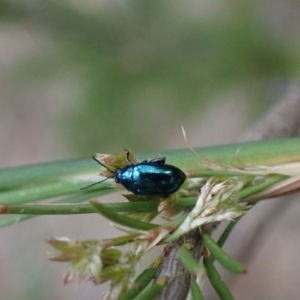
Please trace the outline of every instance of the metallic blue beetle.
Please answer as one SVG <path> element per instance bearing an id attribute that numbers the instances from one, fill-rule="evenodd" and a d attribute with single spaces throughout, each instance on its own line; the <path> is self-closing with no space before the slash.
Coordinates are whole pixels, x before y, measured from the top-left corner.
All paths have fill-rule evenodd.
<path id="1" fill-rule="evenodd" d="M 137 195 L 154 196 L 167 196 L 177 191 L 186 179 L 186 175 L 178 168 L 172 165 L 165 164 L 166 157 L 156 158 L 149 161 L 145 161 L 135 164 L 129 159 L 129 151 L 126 151 L 126 156 L 127 160 L 130 164 L 122 168 L 118 168 L 114 171 L 111 170 L 106 166 L 94 157 L 92 158 L 104 167 L 114 174 L 115 182 L 121 184 L 129 191 Z M 104 181 L 104 180 L 85 187 L 84 189 Z"/>

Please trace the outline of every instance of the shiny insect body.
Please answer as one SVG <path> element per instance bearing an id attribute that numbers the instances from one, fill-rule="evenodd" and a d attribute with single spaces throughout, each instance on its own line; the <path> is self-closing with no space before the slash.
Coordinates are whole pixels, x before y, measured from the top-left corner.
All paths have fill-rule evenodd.
<path id="1" fill-rule="evenodd" d="M 166 159 L 165 157 L 155 158 L 149 161 L 144 161 L 140 163 L 133 164 L 129 158 L 129 152 L 126 150 L 126 157 L 130 165 L 127 165 L 122 168 L 118 168 L 114 171 L 111 170 L 106 166 L 94 157 L 92 158 L 112 173 L 116 183 L 120 183 L 129 191 L 137 195 L 154 196 L 167 196 L 177 191 L 186 179 L 186 176 L 184 172 L 178 168 L 172 165 L 165 164 Z M 104 181 L 103 180 L 84 188 L 84 189 Z"/>

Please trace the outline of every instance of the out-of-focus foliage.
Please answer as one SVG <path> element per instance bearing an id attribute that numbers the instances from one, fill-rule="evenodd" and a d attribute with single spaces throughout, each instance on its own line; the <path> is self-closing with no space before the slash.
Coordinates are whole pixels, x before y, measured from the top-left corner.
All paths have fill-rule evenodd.
<path id="1" fill-rule="evenodd" d="M 268 6 L 259 2 L 216 1 L 210 4 L 203 1 L 195 2 L 191 1 L 175 2 L 166 0 L 114 1 L 68 1 L 38 0 L 16 1 L 1 1 L 1 16 L 4 23 L 10 20 L 24 25 L 31 34 L 37 31 L 52 41 L 51 47 L 33 58 L 20 64 L 15 75 L 20 80 L 27 82 L 39 80 L 43 82 L 57 76 L 65 80 L 69 78 L 75 81 L 78 89 L 73 104 L 79 105 L 80 110 L 67 109 L 61 129 L 80 154 L 91 154 L 91 146 L 102 151 L 119 149 L 121 145 L 138 145 L 139 150 L 147 149 L 151 145 L 158 145 L 166 138 L 166 134 L 180 133 L 179 126 L 196 112 L 204 111 L 208 102 L 231 89 L 238 89 L 245 98 L 240 100 L 256 102 L 257 113 L 249 111 L 249 114 L 259 114 L 264 108 L 261 100 L 265 97 L 266 90 L 274 78 L 292 76 L 299 67 L 299 56 L 291 48 L 289 41 L 271 27 L 272 23 L 263 12 Z"/>

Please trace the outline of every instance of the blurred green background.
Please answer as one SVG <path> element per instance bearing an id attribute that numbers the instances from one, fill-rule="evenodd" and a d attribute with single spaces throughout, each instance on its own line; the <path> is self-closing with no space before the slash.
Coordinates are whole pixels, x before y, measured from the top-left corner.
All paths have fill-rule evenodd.
<path id="1" fill-rule="evenodd" d="M 268 91 L 275 81 L 295 78 L 299 72 L 299 43 L 297 14 L 288 0 L 284 5 L 279 1 L 153 1 L 148 0 L 134 1 L 73 0 L 65 1 L 40 0 L 14 1 L 1 1 L 0 55 L 1 77 L 1 111 L 6 113 L 0 118 L 15 118 L 18 125 L 12 137 L 23 139 L 37 135 L 44 147 L 51 147 L 48 151 L 49 157 L 36 157 L 37 162 L 57 158 L 63 158 L 92 155 L 95 151 L 116 152 L 126 146 L 135 151 L 185 147 L 180 128 L 183 124 L 188 132 L 199 132 L 204 125 L 211 129 L 220 117 L 214 114 L 208 118 L 208 107 L 221 110 L 223 135 L 230 128 L 230 119 L 242 111 L 241 130 L 246 127 L 267 108 Z M 212 133 L 209 141 L 194 141 L 197 145 L 222 143 L 233 141 L 240 134 L 237 129 L 234 134 L 221 138 Z M 50 138 L 33 125 L 28 129 L 22 123 L 27 117 L 34 125 L 39 123 L 53 133 L 53 141 L 44 141 Z M 32 152 L 37 142 L 32 141 Z M 22 160 L 15 163 L 28 163 Z M 10 156 L 13 146 L 9 150 Z"/>
<path id="2" fill-rule="evenodd" d="M 137 1 L 81 0 L 56 1 L 52 0 L 0 0 L 0 167 L 4 167 L 92 155 L 96 152 L 115 153 L 126 147 L 136 152 L 186 147 L 180 130 L 183 124 L 191 142 L 194 146 L 201 146 L 234 142 L 241 133 L 268 108 L 270 101 L 276 100 L 278 91 L 285 82 L 299 79 L 300 49 L 299 29 L 300 21 L 300 7 L 297 1 L 199 1 L 141 0 Z M 89 285 L 61 288 L 60 278 L 65 267 L 45 262 L 43 256 L 47 249 L 43 240 L 50 235 L 68 235 L 75 238 L 99 237 L 99 227 L 104 231 L 97 216 L 76 216 L 72 217 L 43 217 L 5 229 L 0 232 L 2 243 L 0 270 L 1 299 L 98 299 L 99 289 Z M 249 289 L 247 298 L 243 291 L 244 299 L 260 299 L 255 294 L 269 289 L 264 286 Z M 265 294 L 261 299 L 269 299 Z"/>

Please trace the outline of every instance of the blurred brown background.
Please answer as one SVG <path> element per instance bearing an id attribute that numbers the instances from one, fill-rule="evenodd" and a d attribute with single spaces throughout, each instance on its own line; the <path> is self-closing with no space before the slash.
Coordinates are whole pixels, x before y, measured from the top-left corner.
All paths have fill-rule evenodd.
<path id="1" fill-rule="evenodd" d="M 125 146 L 136 152 L 186 147 L 179 127 L 183 124 L 193 146 L 202 146 L 234 142 L 246 128 L 263 114 L 272 101 L 276 100 L 286 82 L 298 79 L 300 72 L 300 4 L 296 1 L 195 1 L 141 0 L 137 1 L 73 0 L 64 1 L 46 0 L 1 0 L 0 8 L 0 167 L 6 167 L 92 155 L 96 152 L 116 153 Z M 45 255 L 49 248 L 44 241 L 49 236 L 68 236 L 75 239 L 108 238 L 112 227 L 98 216 L 84 216 L 40 217 L 0 230 L 0 282 L 1 300 L 22 299 L 99 299 L 102 288 L 86 283 L 63 286 L 61 278 L 68 265 L 46 262 Z M 292 199 L 283 202 L 289 206 L 278 210 L 283 201 L 279 199 L 258 205 L 236 228 L 225 247 L 227 252 L 247 263 L 248 275 L 230 277 L 227 272 L 222 272 L 237 299 L 298 299 L 300 267 L 297 254 L 300 250 L 299 219 L 300 206 Z M 269 226 L 259 238 L 254 238 L 260 227 Z M 207 299 L 216 299 L 214 293 L 207 288 Z M 270 224 L 265 214 L 276 216 Z"/>

